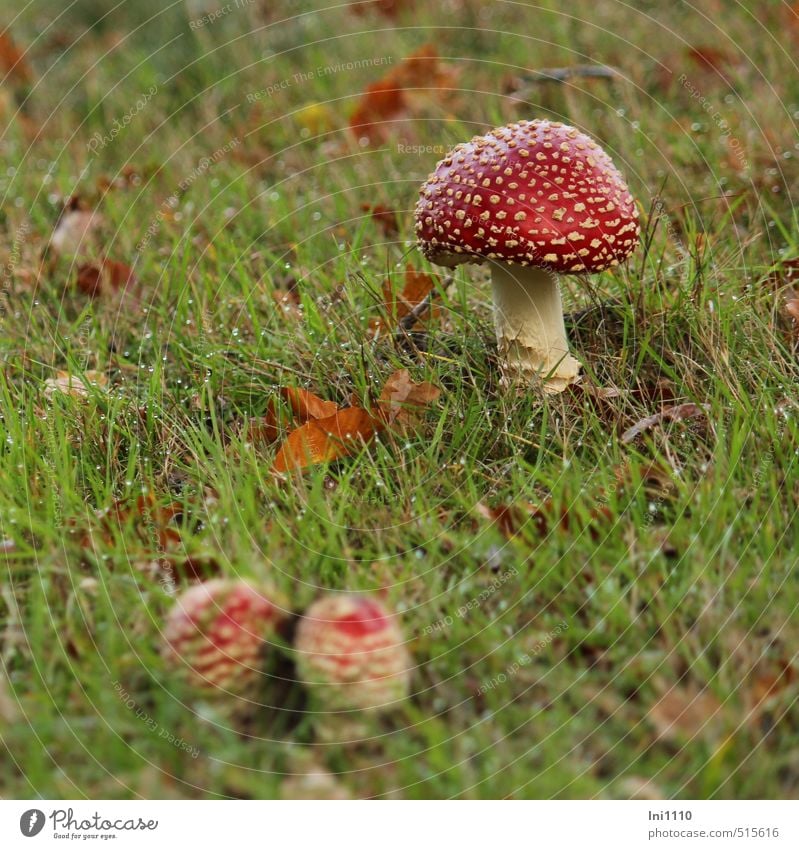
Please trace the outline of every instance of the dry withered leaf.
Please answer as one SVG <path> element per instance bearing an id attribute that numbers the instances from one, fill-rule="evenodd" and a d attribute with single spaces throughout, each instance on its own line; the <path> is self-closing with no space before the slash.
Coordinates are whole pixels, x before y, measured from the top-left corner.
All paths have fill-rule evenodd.
<path id="1" fill-rule="evenodd" d="M 768 709 L 774 701 L 799 681 L 799 673 L 791 661 L 783 660 L 769 670 L 761 670 L 755 675 L 748 694 L 748 700 L 750 704 L 750 711 L 761 712 Z"/>
<path id="2" fill-rule="evenodd" d="M 362 211 L 369 212 L 386 237 L 396 237 L 399 233 L 399 225 L 396 212 L 383 204 L 371 204 L 365 203 L 361 205 Z"/>
<path id="3" fill-rule="evenodd" d="M 44 393 L 46 398 L 51 399 L 58 393 L 65 394 L 75 398 L 85 398 L 90 395 L 92 388 L 107 389 L 108 379 L 105 374 L 91 370 L 87 370 L 80 376 L 71 374 L 65 371 L 58 371 L 56 377 L 46 379 L 44 383 Z"/>
<path id="4" fill-rule="evenodd" d="M 138 496 L 132 507 L 120 501 L 114 503 L 106 515 L 109 520 L 113 517 L 120 526 L 134 518 L 140 530 L 157 542 L 160 549 L 165 550 L 180 542 L 180 534 L 172 523 L 175 518 L 182 513 L 182 507 L 178 504 L 160 505 L 152 493 L 148 493 Z"/>
<path id="5" fill-rule="evenodd" d="M 0 37 L 0 70 L 11 79 L 19 82 L 26 83 L 31 81 L 33 76 L 23 50 L 18 47 L 8 32 L 1 32 Z"/>
<path id="6" fill-rule="evenodd" d="M 353 453 L 388 425 L 405 426 L 411 425 L 422 408 L 436 400 L 440 395 L 440 389 L 427 382 L 413 383 L 408 371 L 404 369 L 396 372 L 387 380 L 377 404 L 377 411 L 373 413 L 359 406 L 356 398 L 352 398 L 352 406 L 341 409 L 333 402 L 323 400 L 307 390 L 294 388 L 282 388 L 282 393 L 287 400 L 295 417 L 304 423 L 289 434 L 274 457 L 273 470 L 281 473 L 335 460 Z M 277 435 L 277 423 L 274 406 L 270 406 L 270 414 L 256 424 L 266 439 Z"/>
<path id="7" fill-rule="evenodd" d="M 76 284 L 79 290 L 90 297 L 96 297 L 118 292 L 125 292 L 138 285 L 138 281 L 132 268 L 124 263 L 106 258 L 102 261 L 83 264 L 77 270 Z"/>
<path id="8" fill-rule="evenodd" d="M 381 143 L 388 137 L 391 123 L 410 111 L 411 105 L 410 97 L 418 97 L 420 92 L 428 94 L 433 92 L 439 95 L 453 85 L 454 73 L 440 62 L 436 48 L 432 45 L 425 45 L 393 68 L 380 80 L 367 87 L 350 119 L 349 127 L 357 138 L 366 138 L 371 145 Z"/>
<path id="9" fill-rule="evenodd" d="M 280 390 L 289 404 L 295 417 L 302 422 L 306 422 L 312 419 L 324 419 L 334 415 L 338 410 L 338 406 L 335 402 L 323 400 L 306 389 L 291 387 L 285 387 Z"/>
<path id="10" fill-rule="evenodd" d="M 435 402 L 440 396 L 442 390 L 428 382 L 413 383 L 408 369 L 402 369 L 395 372 L 387 379 L 377 403 L 383 416 L 388 423 L 396 423 L 404 425 L 412 424 L 418 417 L 423 408 Z"/>
<path id="11" fill-rule="evenodd" d="M 707 416 L 706 407 L 693 403 L 685 403 L 664 408 L 659 413 L 643 418 L 622 434 L 621 439 L 622 444 L 628 444 L 634 440 L 640 435 L 665 421 L 679 421 L 700 416 Z"/>
<path id="12" fill-rule="evenodd" d="M 352 12 L 358 15 L 364 15 L 374 12 L 378 13 L 389 19 L 396 20 L 400 15 L 403 12 L 414 8 L 416 0 L 355 0 L 355 2 L 351 2 L 349 7 Z"/>
<path id="13" fill-rule="evenodd" d="M 283 315 L 293 320 L 300 320 L 303 316 L 301 305 L 301 300 L 296 290 L 293 289 L 288 291 L 280 290 L 273 290 L 272 297 L 275 303 L 280 309 Z"/>
<path id="14" fill-rule="evenodd" d="M 383 425 L 367 411 L 357 406 L 338 410 L 334 415 L 320 419 L 312 419 L 290 433 L 278 451 L 273 464 L 273 471 L 281 473 L 335 460 L 345 456 L 360 448 L 363 443 L 370 441 Z"/>
<path id="15" fill-rule="evenodd" d="M 416 271 L 412 266 L 406 266 L 403 290 L 397 297 L 394 307 L 394 313 L 398 321 L 404 318 L 431 293 L 435 285 L 435 278 L 423 272 Z"/>
<path id="16" fill-rule="evenodd" d="M 686 51 L 687 58 L 702 70 L 722 73 L 727 69 L 731 68 L 736 62 L 736 57 L 731 53 L 713 45 L 699 45 L 690 47 Z"/>
<path id="17" fill-rule="evenodd" d="M 423 272 L 416 271 L 409 263 L 405 268 L 403 289 L 399 294 L 395 295 L 392 290 L 390 280 L 386 279 L 383 284 L 383 293 L 387 318 L 377 318 L 370 321 L 370 331 L 374 336 L 378 336 L 397 325 L 412 314 L 430 295 L 435 286 L 436 278 Z M 408 330 L 415 329 L 409 326 Z"/>
<path id="18" fill-rule="evenodd" d="M 648 718 L 654 727 L 658 738 L 672 741 L 689 740 L 699 735 L 706 735 L 717 727 L 721 706 L 717 698 L 709 691 L 698 691 L 693 688 L 674 686 L 663 694 L 659 700 L 649 709 Z"/>
<path id="19" fill-rule="evenodd" d="M 511 538 L 517 535 L 520 527 L 525 521 L 529 521 L 534 514 L 537 508 L 530 503 L 501 505 L 493 507 L 479 501 L 475 506 L 478 514 L 487 520 L 495 524 L 506 538 Z"/>
<path id="20" fill-rule="evenodd" d="M 159 504 L 152 492 L 138 496 L 134 503 L 120 499 L 113 502 L 110 507 L 96 511 L 96 517 L 99 522 L 99 527 L 96 531 L 105 544 L 111 544 L 115 533 L 128 524 L 132 524 L 141 542 L 149 549 L 154 548 L 161 553 L 175 549 L 181 541 L 179 532 L 173 523 L 175 518 L 182 512 L 182 508 L 176 503 L 165 506 Z M 89 528 L 81 539 L 81 545 L 86 548 L 94 548 L 95 529 Z"/>
<path id="21" fill-rule="evenodd" d="M 247 426 L 247 440 L 255 445 L 270 444 L 278 439 L 280 432 L 278 415 L 275 400 L 270 398 L 267 405 L 267 410 L 264 416 L 250 421 Z"/>
<path id="22" fill-rule="evenodd" d="M 523 502 L 492 507 L 480 502 L 475 506 L 480 515 L 496 524 L 506 538 L 511 538 L 517 535 L 522 528 L 528 526 L 534 529 L 536 533 L 543 536 L 554 530 L 565 532 L 572 530 L 580 531 L 586 526 L 593 539 L 598 538 L 599 532 L 598 527 L 599 523 L 612 521 L 613 515 L 609 508 L 603 505 L 590 509 L 587 523 L 573 519 L 565 506 L 557 512 L 551 499 L 547 499 L 539 505 Z"/>
<path id="23" fill-rule="evenodd" d="M 406 107 L 406 101 L 402 90 L 393 78 L 386 78 L 370 85 L 365 89 L 360 102 L 350 119 L 350 127 L 353 133 L 359 138 L 364 137 L 373 145 L 381 142 L 388 136 L 388 130 L 385 124 L 391 119 L 397 118 Z"/>

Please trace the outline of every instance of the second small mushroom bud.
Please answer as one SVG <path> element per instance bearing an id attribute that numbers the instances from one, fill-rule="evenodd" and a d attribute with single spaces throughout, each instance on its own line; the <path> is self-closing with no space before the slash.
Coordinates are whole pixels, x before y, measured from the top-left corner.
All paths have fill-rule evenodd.
<path id="1" fill-rule="evenodd" d="M 597 272 L 617 265 L 631 255 L 639 240 L 638 210 L 626 184 L 609 157 L 594 140 L 569 125 L 537 119 L 504 126 L 459 145 L 441 160 L 422 188 L 416 211 L 416 231 L 421 250 L 432 263 L 450 267 L 463 263 L 491 263 L 495 326 L 504 373 L 512 381 L 540 382 L 547 393 L 558 393 L 579 379 L 580 364 L 569 352 L 557 275 Z"/>

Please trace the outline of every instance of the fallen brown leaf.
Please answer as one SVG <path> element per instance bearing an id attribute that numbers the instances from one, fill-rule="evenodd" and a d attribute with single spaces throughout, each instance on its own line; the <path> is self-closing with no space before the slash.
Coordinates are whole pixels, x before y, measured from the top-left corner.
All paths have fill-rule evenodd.
<path id="1" fill-rule="evenodd" d="M 598 524 L 612 521 L 613 515 L 609 508 L 603 505 L 590 510 L 587 523 L 575 520 L 564 506 L 557 512 L 551 499 L 547 499 L 538 505 L 522 502 L 492 507 L 480 502 L 475 506 L 480 515 L 496 524 L 506 538 L 511 538 L 517 535 L 523 527 L 531 527 L 538 535 L 545 536 L 553 530 L 558 530 L 562 532 L 579 531 L 586 527 L 594 540 L 599 536 Z"/>
<path id="2" fill-rule="evenodd" d="M 290 433 L 278 451 L 273 464 L 273 471 L 281 473 L 339 459 L 357 450 L 366 442 L 370 441 L 383 425 L 367 411 L 357 407 L 350 407 L 338 411 L 333 415 L 326 418 L 310 420 Z"/>
<path id="3" fill-rule="evenodd" d="M 290 387 L 284 387 L 281 391 L 284 397 L 288 402 L 295 416 L 302 422 L 306 422 L 312 419 L 324 419 L 334 415 L 338 410 L 338 405 L 331 401 L 325 401 L 306 389 Z"/>
<path id="4" fill-rule="evenodd" d="M 627 444 L 633 441 L 640 435 L 665 421 L 680 421 L 695 417 L 707 415 L 705 407 L 692 403 L 686 403 L 665 408 L 658 413 L 642 419 L 622 434 L 621 439 L 622 444 Z"/>
<path id="5" fill-rule="evenodd" d="M 530 503 L 501 505 L 492 507 L 482 502 L 478 502 L 475 507 L 479 515 L 496 525 L 504 536 L 509 539 L 516 536 L 522 524 L 533 517 L 537 508 Z"/>
<path id="6" fill-rule="evenodd" d="M 386 237 L 393 237 L 399 235 L 399 225 L 396 212 L 382 204 L 373 204 L 363 203 L 360 208 L 365 212 L 369 212 L 381 229 Z"/>
<path id="7" fill-rule="evenodd" d="M 799 681 L 799 674 L 791 661 L 780 661 L 778 668 L 760 672 L 754 677 L 749 694 L 750 709 L 757 712 L 767 709 L 773 701 Z"/>
<path id="8" fill-rule="evenodd" d="M 29 65 L 25 57 L 25 53 L 19 48 L 7 32 L 1 32 L 0 37 L 0 70 L 10 78 L 18 82 L 26 83 L 31 81 L 33 76 Z"/>
<path id="9" fill-rule="evenodd" d="M 350 119 L 350 128 L 357 137 L 364 137 L 373 145 L 380 143 L 387 137 L 388 131 L 385 125 L 389 120 L 398 117 L 407 105 L 402 89 L 393 78 L 388 78 L 372 84 L 366 88 L 359 104 Z"/>
<path id="10" fill-rule="evenodd" d="M 102 261 L 84 264 L 78 267 L 76 283 L 79 290 L 90 297 L 98 297 L 113 293 L 130 291 L 137 286 L 138 281 L 132 269 L 124 263 L 106 258 Z"/>
<path id="11" fill-rule="evenodd" d="M 371 12 L 375 12 L 395 21 L 403 11 L 413 9 L 417 0 L 365 0 L 357 0 L 349 5 L 351 11 L 359 15 L 365 15 Z"/>
<path id="12" fill-rule="evenodd" d="M 283 314 L 287 317 L 298 321 L 303 316 L 300 297 L 295 290 L 286 291 L 282 290 L 274 290 L 272 293 L 272 298 Z"/>
<path id="13" fill-rule="evenodd" d="M 375 337 L 394 327 L 407 318 L 412 315 L 432 292 L 435 286 L 436 280 L 433 276 L 415 270 L 412 265 L 407 264 L 404 274 L 404 283 L 402 291 L 397 296 L 393 293 L 390 280 L 386 279 L 383 284 L 383 294 L 387 319 L 379 318 L 373 319 L 370 323 L 370 331 Z M 408 330 L 415 329 L 409 326 Z"/>
<path id="14" fill-rule="evenodd" d="M 736 61 L 736 57 L 730 52 L 711 45 L 699 45 L 688 48 L 686 52 L 687 58 L 700 68 L 706 71 L 714 71 L 718 73 L 722 73 L 734 65 Z"/>
<path id="15" fill-rule="evenodd" d="M 395 372 L 387 379 L 377 403 L 386 421 L 391 424 L 396 423 L 404 425 L 412 424 L 417 418 L 423 408 L 435 402 L 440 396 L 442 390 L 428 382 L 415 383 L 411 380 L 409 370 L 403 369 Z"/>
<path id="16" fill-rule="evenodd" d="M 721 710 L 721 705 L 715 696 L 709 691 L 697 691 L 693 689 L 674 685 L 649 710 L 648 717 L 655 729 L 659 739 L 674 740 L 687 740 L 711 732 L 718 723 L 717 717 Z"/>
<path id="17" fill-rule="evenodd" d="M 440 62 L 436 48 L 432 45 L 425 45 L 393 68 L 380 80 L 367 87 L 350 119 L 350 129 L 357 138 L 365 138 L 373 145 L 383 142 L 388 136 L 392 122 L 401 117 L 411 109 L 411 98 L 419 97 L 420 92 L 428 95 L 432 92 L 438 95 L 452 87 L 455 78 L 454 72 Z"/>
<path id="18" fill-rule="evenodd" d="M 275 400 L 270 398 L 268 402 L 266 414 L 262 417 L 250 421 L 247 426 L 247 440 L 255 445 L 264 444 L 270 444 L 278 439 L 280 432 L 278 415 Z"/>
<path id="19" fill-rule="evenodd" d="M 75 398 L 87 398 L 90 394 L 92 386 L 101 389 L 106 389 L 108 381 L 106 375 L 96 371 L 88 370 L 81 376 L 72 375 L 65 371 L 58 371 L 56 377 L 46 379 L 44 383 L 44 393 L 46 398 L 51 399 L 58 393 L 65 394 Z"/>
<path id="20" fill-rule="evenodd" d="M 119 527 L 133 520 L 147 541 L 156 542 L 159 550 L 166 550 L 180 543 L 180 534 L 172 522 L 182 511 L 181 505 L 174 503 L 165 506 L 159 504 L 152 493 L 139 495 L 132 506 L 122 501 L 117 501 L 102 515 L 108 527 L 112 523 Z"/>

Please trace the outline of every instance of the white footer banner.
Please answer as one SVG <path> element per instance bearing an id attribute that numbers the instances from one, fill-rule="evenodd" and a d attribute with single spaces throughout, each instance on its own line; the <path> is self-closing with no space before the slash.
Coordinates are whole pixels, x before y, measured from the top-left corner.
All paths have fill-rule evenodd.
<path id="1" fill-rule="evenodd" d="M 264 849 L 317 846 L 326 849 L 426 849 L 453 846 L 459 849 L 503 847 L 545 847 L 637 849 L 644 847 L 799 847 L 799 802 L 755 801 L 671 802 L 611 801 L 353 801 L 349 802 L 279 801 L 25 801 L 0 801 L 0 847 L 101 843 L 121 847 L 166 847 L 170 849 L 256 847 Z"/>

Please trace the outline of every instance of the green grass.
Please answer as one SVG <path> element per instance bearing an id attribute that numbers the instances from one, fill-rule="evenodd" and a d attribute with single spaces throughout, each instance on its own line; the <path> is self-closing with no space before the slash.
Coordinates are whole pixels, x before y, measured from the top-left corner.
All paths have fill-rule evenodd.
<path id="1" fill-rule="evenodd" d="M 799 24 L 775 1 L 754 14 L 708 1 L 665 11 L 661 4 L 577 3 L 421 5 L 393 20 L 336 7 L 297 17 L 290 3 L 254 3 L 196 30 L 188 22 L 217 7 L 127 2 L 90 30 L 113 3 L 83 2 L 68 8 L 40 0 L 4 20 L 29 53 L 33 79 L 2 85 L 0 260 L 7 266 L 0 348 L 0 536 L 14 543 L 3 559 L 0 604 L 0 793 L 4 797 L 280 797 L 288 774 L 322 766 L 354 797 L 796 797 L 799 677 L 785 672 L 761 705 L 757 688 L 796 663 L 797 627 L 797 355 L 795 330 L 783 311 L 787 278 L 774 270 L 799 253 L 795 209 L 799 84 L 793 59 Z M 651 238 L 622 271 L 562 282 L 574 353 L 585 364 L 583 386 L 556 398 L 499 387 L 486 273 L 467 266 L 437 285 L 439 313 L 418 349 L 368 337 L 386 274 L 399 286 L 406 261 L 431 272 L 413 246 L 413 208 L 419 186 L 440 156 L 399 152 L 398 144 L 450 146 L 496 124 L 538 116 L 561 118 L 599 137 L 629 179 Z M 118 501 L 131 507 L 142 493 L 182 506 L 181 547 L 230 575 L 270 580 L 300 611 L 326 589 L 385 590 L 402 615 L 417 665 L 411 701 L 386 717 L 362 717 L 352 744 L 327 744 L 328 717 L 307 708 L 300 693 L 273 681 L 242 723 L 194 697 L 160 660 L 159 628 L 174 599 L 148 566 L 162 554 L 136 509 L 119 524 L 97 516 Z M 245 428 L 281 386 L 302 386 L 339 403 L 376 396 L 387 376 L 401 367 L 443 389 L 417 432 L 388 436 L 336 464 L 284 481 L 269 473 L 275 447 L 248 444 Z M 151 224 L 155 226 L 137 261 L 141 300 L 89 299 L 75 288 L 73 261 L 44 252 L 64 198 L 77 193 L 104 216 L 94 251 L 129 263 Z M 346 122 L 364 88 L 430 41 L 458 76 L 448 92 L 419 92 L 383 146 L 354 144 Z M 621 79 L 526 85 L 513 99 L 507 80 L 536 69 L 589 62 L 613 64 Z M 719 703 L 716 715 L 658 736 L 657 715 L 665 699 L 702 690 Z M 480 504 L 549 504 L 547 528 L 522 519 L 512 540 L 482 516 Z M 707 416 L 656 426 L 628 445 L 619 436 L 642 417 L 685 401 L 707 406 Z M 45 394 L 45 381 L 59 371 L 104 373 L 109 385 L 82 398 Z M 159 91 L 114 140 L 92 155 L 86 144 L 127 113 L 153 84 Z M 399 211 L 400 238 L 386 238 L 361 206 L 376 201 Z M 392 62 L 293 82 L 297 72 L 382 55 Z M 292 282 L 301 298 L 303 318 L 283 315 L 272 296 Z M 723 75 L 688 57 L 690 45 L 724 50 Z M 130 166 L 139 181 L 101 196 L 97 182 Z M 321 129 L 298 112 L 310 104 L 330 104 Z M 158 216 L 167 198 L 188 178 L 174 218 Z M 254 103 L 246 95 L 288 78 L 292 84 Z M 679 78 L 682 73 L 713 107 L 707 112 Z M 206 169 L 198 163 L 239 140 Z"/>

